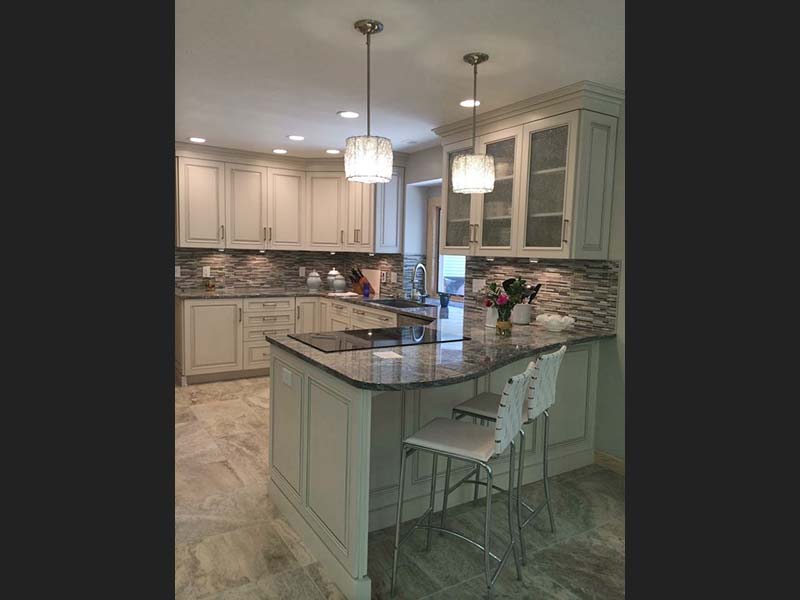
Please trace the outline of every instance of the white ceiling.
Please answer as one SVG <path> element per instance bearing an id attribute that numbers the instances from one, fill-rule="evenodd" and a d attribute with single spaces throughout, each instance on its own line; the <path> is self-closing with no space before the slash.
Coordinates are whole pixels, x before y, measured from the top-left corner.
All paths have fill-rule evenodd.
<path id="1" fill-rule="evenodd" d="M 470 116 L 472 110 L 458 106 L 460 101 L 472 96 L 472 68 L 461 60 L 466 51 L 484 51 L 491 59 L 479 67 L 478 87 L 479 111 L 493 109 L 585 79 L 624 89 L 624 0 L 176 0 L 176 140 L 185 141 L 190 136 L 206 137 L 208 145 L 263 152 L 279 147 L 289 149 L 289 156 L 322 157 L 326 148 L 343 148 L 345 137 L 366 133 L 366 40 L 352 25 L 358 18 L 374 18 L 384 22 L 385 30 L 372 38 L 372 134 L 390 137 L 396 151 L 413 152 L 438 144 L 432 128 Z M 342 119 L 335 114 L 342 109 L 362 113 L 359 119 Z M 288 141 L 288 134 L 305 135 L 303 142 Z"/>

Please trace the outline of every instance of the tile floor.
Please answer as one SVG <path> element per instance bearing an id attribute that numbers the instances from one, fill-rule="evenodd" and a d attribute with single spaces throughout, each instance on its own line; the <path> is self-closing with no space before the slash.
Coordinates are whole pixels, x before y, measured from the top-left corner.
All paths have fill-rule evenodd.
<path id="1" fill-rule="evenodd" d="M 256 378 L 175 388 L 175 561 L 175 600 L 340 599 L 344 598 L 267 497 L 268 459 L 267 431 L 269 414 L 268 378 Z M 533 598 L 546 600 L 615 599 L 624 598 L 624 477 L 597 464 L 551 478 L 557 532 L 551 533 L 546 515 L 542 514 L 525 530 L 528 564 L 523 567 L 523 581 L 516 580 L 513 563 L 508 564 L 495 585 L 494 599 Z M 401 550 L 396 599 L 476 599 L 485 597 L 482 554 L 459 540 L 434 534 L 432 552 L 423 553 L 425 532 L 419 530 Z M 370 533 L 368 571 L 373 583 L 373 599 L 388 599 L 393 532 L 391 528 Z M 482 536 L 483 508 L 465 504 L 449 510 L 448 525 L 478 539 Z M 507 519 L 503 502 L 493 503 L 493 529 L 497 545 L 507 543 Z M 544 496 L 541 482 L 523 486 L 524 495 L 537 505 Z"/>

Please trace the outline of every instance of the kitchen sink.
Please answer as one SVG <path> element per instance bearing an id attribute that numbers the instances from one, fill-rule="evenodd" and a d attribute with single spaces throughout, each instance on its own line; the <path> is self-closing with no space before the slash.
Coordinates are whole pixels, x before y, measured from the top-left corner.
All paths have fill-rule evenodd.
<path id="1" fill-rule="evenodd" d="M 393 298 L 384 299 L 370 300 L 368 303 L 398 308 L 418 308 L 427 306 L 426 304 L 418 302 L 403 299 Z"/>

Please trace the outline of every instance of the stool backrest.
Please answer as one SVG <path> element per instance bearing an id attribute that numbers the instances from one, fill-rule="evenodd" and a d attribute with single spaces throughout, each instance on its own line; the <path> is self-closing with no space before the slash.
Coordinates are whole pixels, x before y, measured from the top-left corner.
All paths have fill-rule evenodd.
<path id="1" fill-rule="evenodd" d="M 502 393 L 496 421 L 495 444 L 495 454 L 500 455 L 520 431 L 522 424 L 522 414 L 530 379 L 529 375 L 525 372 L 511 377 L 506 384 Z"/>
<path id="2" fill-rule="evenodd" d="M 549 354 L 541 355 L 536 361 L 531 363 L 526 373 L 531 370 L 530 386 L 527 401 L 527 417 L 528 421 L 534 420 L 543 412 L 555 404 L 556 384 L 557 377 L 562 360 L 567 348 L 563 345 L 559 350 Z"/>

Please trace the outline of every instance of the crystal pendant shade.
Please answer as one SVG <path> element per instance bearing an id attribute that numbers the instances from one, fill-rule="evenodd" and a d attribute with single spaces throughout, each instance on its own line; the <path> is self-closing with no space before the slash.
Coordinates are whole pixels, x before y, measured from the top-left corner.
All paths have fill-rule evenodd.
<path id="1" fill-rule="evenodd" d="M 494 157 L 490 155 L 463 154 L 456 157 L 453 162 L 451 174 L 453 192 L 467 194 L 492 192 L 494 188 L 495 174 L 495 168 Z"/>
<path id="2" fill-rule="evenodd" d="M 346 139 L 346 143 L 344 161 L 345 165 L 346 179 L 350 181 L 365 183 L 388 183 L 392 177 L 393 155 L 391 142 L 388 138 L 377 136 L 353 136 Z"/>

